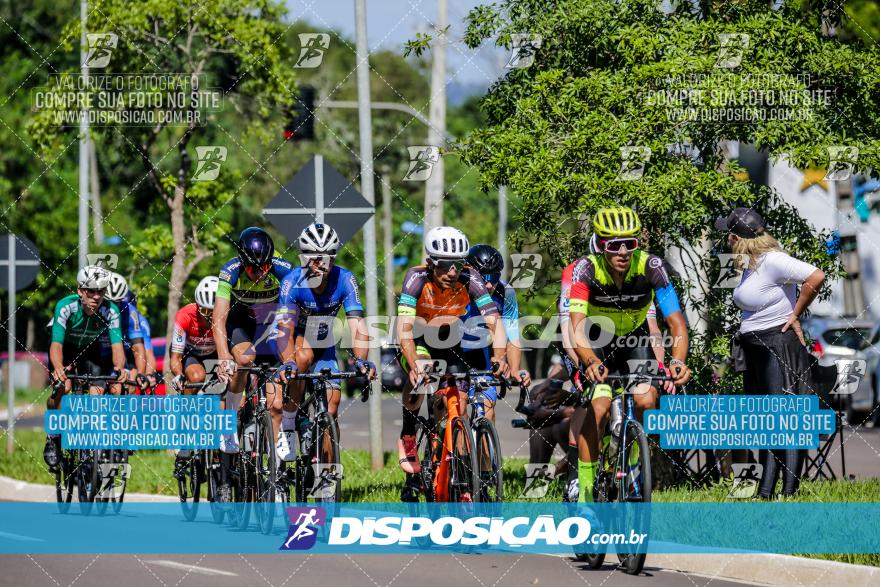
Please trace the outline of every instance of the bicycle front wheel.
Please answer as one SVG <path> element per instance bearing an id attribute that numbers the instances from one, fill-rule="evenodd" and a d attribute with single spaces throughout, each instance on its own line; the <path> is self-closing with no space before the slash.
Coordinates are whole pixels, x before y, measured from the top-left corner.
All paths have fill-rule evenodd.
<path id="1" fill-rule="evenodd" d="M 200 460 L 194 455 L 190 456 L 185 465 L 180 467 L 178 481 L 178 493 L 182 510 L 184 517 L 187 521 L 193 521 L 197 513 L 200 495 L 200 484 L 199 474 Z"/>
<path id="2" fill-rule="evenodd" d="M 61 456 L 58 468 L 55 472 L 56 488 L 56 496 L 59 512 L 63 514 L 69 512 L 76 480 L 73 473 L 76 466 L 73 462 L 73 453 L 68 454 L 61 450 Z"/>
<path id="3" fill-rule="evenodd" d="M 474 430 L 475 445 L 478 470 L 479 502 L 503 502 L 503 464 L 499 438 L 495 427 L 490 420 L 483 418 L 478 421 Z"/>
<path id="4" fill-rule="evenodd" d="M 461 417 L 457 417 L 451 422 L 452 430 L 452 444 L 449 448 L 451 455 L 449 481 L 449 501 L 454 502 L 471 502 L 477 500 L 479 486 L 477 458 L 473 443 L 470 426 L 466 420 Z"/>
<path id="5" fill-rule="evenodd" d="M 641 425 L 636 420 L 628 420 L 621 442 L 621 454 L 617 455 L 618 502 L 634 504 L 651 502 L 652 476 L 648 439 Z M 622 570 L 629 575 L 638 575 L 643 570 L 646 557 L 646 544 L 620 546 L 617 550 Z M 627 509 L 624 527 L 637 528 L 641 531 L 646 531 L 649 518 L 647 511 L 637 506 L 631 510 Z"/>
<path id="6" fill-rule="evenodd" d="M 260 529 L 264 534 L 270 534 L 273 526 L 276 504 L 276 488 L 277 476 L 275 442 L 274 441 L 272 421 L 268 412 L 263 412 L 256 420 L 253 454 L 254 458 L 256 515 Z"/>
<path id="7" fill-rule="evenodd" d="M 318 416 L 314 426 L 314 443 L 313 448 L 314 452 L 313 463 L 314 480 L 310 494 L 317 502 L 336 502 L 341 500 L 341 483 L 343 476 L 341 469 L 341 460 L 337 432 L 334 420 L 329 413 L 325 412 Z"/>

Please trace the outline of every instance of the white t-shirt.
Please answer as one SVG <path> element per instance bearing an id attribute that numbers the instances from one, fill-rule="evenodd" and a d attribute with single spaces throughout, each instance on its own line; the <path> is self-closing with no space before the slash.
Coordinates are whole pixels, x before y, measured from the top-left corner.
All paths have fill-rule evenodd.
<path id="1" fill-rule="evenodd" d="M 734 302 L 742 311 L 741 333 L 766 329 L 784 324 L 794 310 L 797 286 L 803 283 L 817 268 L 809 264 L 794 258 L 783 252 L 769 252 L 758 259 L 757 270 L 746 269 L 743 273 L 741 280 L 734 290 L 733 295 Z"/>

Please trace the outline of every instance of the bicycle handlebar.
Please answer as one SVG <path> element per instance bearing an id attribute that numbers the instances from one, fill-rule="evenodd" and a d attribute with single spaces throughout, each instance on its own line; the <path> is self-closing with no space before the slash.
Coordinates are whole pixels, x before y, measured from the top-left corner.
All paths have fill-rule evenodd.
<path id="1" fill-rule="evenodd" d="M 582 394 L 579 404 L 580 407 L 585 407 L 591 402 L 597 385 L 610 382 L 625 383 L 625 389 L 635 385 L 649 384 L 653 387 L 663 383 L 670 382 L 674 383 L 674 379 L 670 376 L 664 375 L 632 374 L 626 375 L 608 375 L 603 382 L 594 381 L 590 382 L 589 393 Z"/>

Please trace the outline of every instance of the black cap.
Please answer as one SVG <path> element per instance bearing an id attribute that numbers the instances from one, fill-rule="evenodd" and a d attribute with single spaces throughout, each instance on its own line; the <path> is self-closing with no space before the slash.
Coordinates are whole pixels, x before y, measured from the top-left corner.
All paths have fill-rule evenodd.
<path id="1" fill-rule="evenodd" d="M 763 218 L 754 210 L 750 208 L 736 208 L 727 217 L 719 217 L 715 222 L 715 228 L 720 231 L 725 232 L 730 232 L 738 236 L 746 238 L 754 238 L 760 235 L 764 232 L 765 224 Z"/>
<path id="2" fill-rule="evenodd" d="M 504 265 L 504 260 L 500 252 L 490 245 L 484 244 L 478 244 L 471 247 L 468 253 L 467 259 L 467 263 L 481 274 L 497 274 L 502 272 Z"/>

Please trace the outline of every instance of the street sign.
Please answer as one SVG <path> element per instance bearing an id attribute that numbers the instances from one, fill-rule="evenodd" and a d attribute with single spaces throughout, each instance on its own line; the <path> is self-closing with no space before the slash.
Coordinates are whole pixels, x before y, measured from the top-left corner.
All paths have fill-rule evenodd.
<path id="1" fill-rule="evenodd" d="M 10 279 L 14 282 L 14 291 L 26 288 L 33 283 L 39 271 L 40 261 L 37 249 L 33 242 L 21 236 L 3 233 L 0 237 L 0 290 L 8 290 Z M 13 267 L 9 267 L 12 260 Z"/>
<path id="2" fill-rule="evenodd" d="M 16 318 L 16 291 L 23 289 L 33 283 L 39 270 L 40 260 L 36 246 L 30 240 L 14 234 L 0 235 L 0 290 L 6 290 L 8 299 L 7 321 L 8 345 L 8 353 L 6 379 L 8 394 L 7 452 L 11 454 L 14 449 L 14 426 L 15 422 L 14 411 L 14 378 Z"/>
<path id="3" fill-rule="evenodd" d="M 264 209 L 263 214 L 291 243 L 295 243 L 304 228 L 314 222 L 324 222 L 332 226 L 337 233 L 341 242 L 348 242 L 374 213 L 375 209 L 355 188 L 352 181 L 347 180 L 320 155 L 316 155 L 294 175 Z"/>

